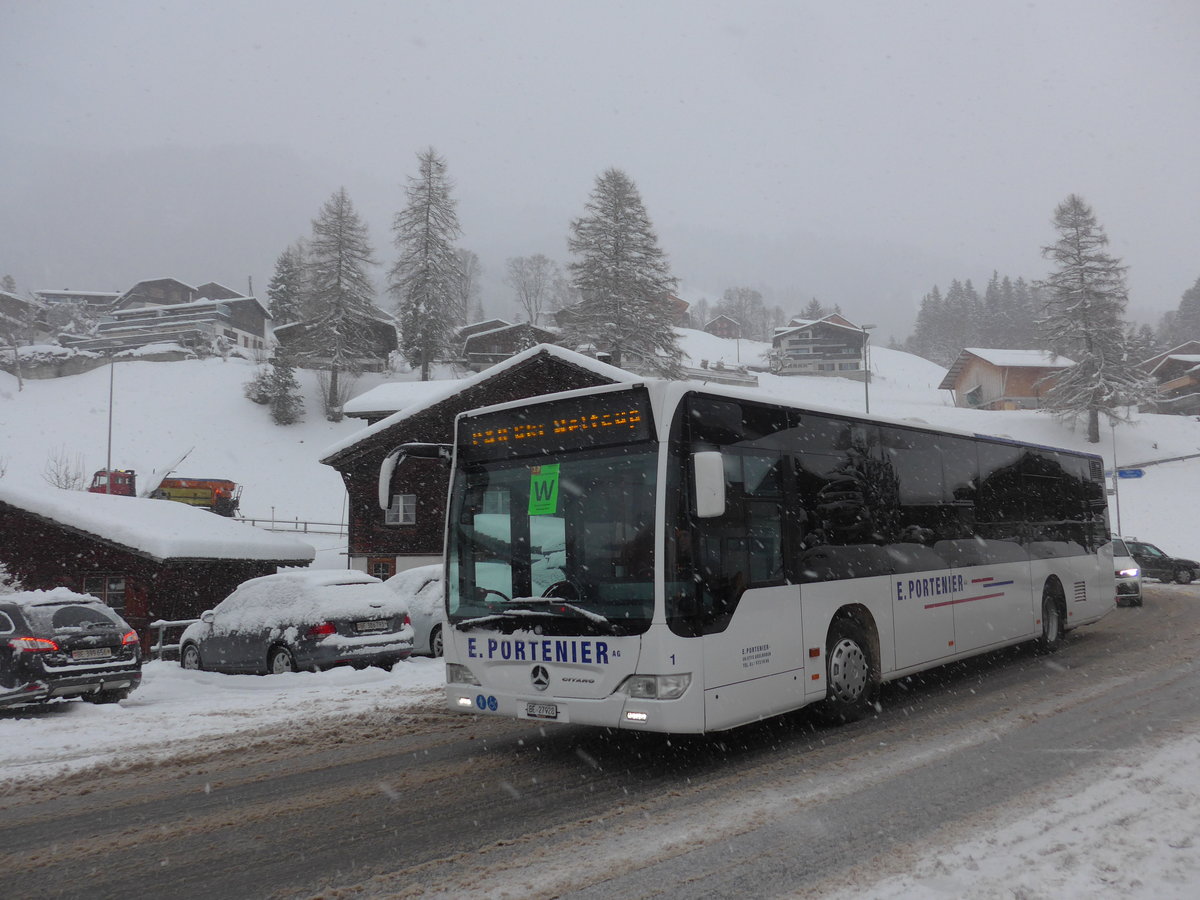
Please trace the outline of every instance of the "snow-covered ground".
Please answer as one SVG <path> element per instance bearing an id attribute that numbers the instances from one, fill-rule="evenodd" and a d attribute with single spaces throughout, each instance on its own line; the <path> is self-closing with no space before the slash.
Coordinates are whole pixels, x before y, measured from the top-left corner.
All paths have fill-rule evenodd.
<path id="1" fill-rule="evenodd" d="M 1195 764 L 1200 736 L 1188 735 L 1162 744 L 1153 753 L 1120 755 L 1084 783 L 1069 785 L 963 833 L 864 891 L 870 897 L 1188 897 L 1200 879 L 1200 780 Z M 342 670 L 263 677 L 184 672 L 173 663 L 150 663 L 142 687 L 116 708 L 73 702 L 46 710 L 0 713 L 0 780 L 45 778 L 62 772 L 184 752 L 198 742 L 227 741 L 298 719 L 325 721 L 370 710 L 399 709 L 436 700 L 442 677 L 441 662 L 415 658 L 390 672 Z M 305 423 L 283 429 L 272 424 L 266 409 L 243 399 L 242 386 L 255 372 L 246 362 L 211 360 L 184 362 L 121 362 L 114 373 L 113 466 L 150 472 L 194 447 L 179 473 L 232 479 L 243 485 L 242 510 L 249 517 L 339 522 L 345 519 L 345 493 L 337 473 L 318 461 L 325 450 L 364 425 L 358 419 L 329 424 L 321 415 L 316 378 L 302 372 L 308 412 Z M 949 394 L 936 390 L 945 370 L 908 354 L 876 347 L 872 352 L 871 412 L 876 415 L 1099 452 L 1122 466 L 1200 453 L 1200 423 L 1190 418 L 1142 414 L 1133 427 L 1105 428 L 1100 446 L 1087 445 L 1085 435 L 1036 412 L 991 413 L 953 408 Z M 105 465 L 110 374 L 104 369 L 53 381 L 28 381 L 19 393 L 14 377 L 0 371 L 0 474 L 28 488 L 40 486 L 48 459 L 75 459 L 86 477 Z M 1200 556 L 1200 519 L 1194 511 L 1200 492 L 1200 459 L 1145 467 L 1145 478 L 1120 481 L 1120 527 L 1177 555 Z M 861 413 L 868 398 L 863 384 L 838 378 L 784 378 L 760 374 L 761 391 L 802 402 Z M 763 347 L 686 331 L 681 334 L 691 363 L 753 364 Z M 320 568 L 344 567 L 344 538 L 309 535 Z M 1071 852 L 1083 837 L 1114 849 L 1112 857 L 1079 859 Z M 356 386 L 359 394 L 384 380 L 374 375 Z"/>

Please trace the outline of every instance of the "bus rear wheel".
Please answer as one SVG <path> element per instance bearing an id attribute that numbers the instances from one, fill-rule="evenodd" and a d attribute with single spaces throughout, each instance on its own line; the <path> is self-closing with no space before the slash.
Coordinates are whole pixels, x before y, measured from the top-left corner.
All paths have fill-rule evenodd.
<path id="1" fill-rule="evenodd" d="M 871 644 L 865 629 L 852 619 L 836 619 L 831 625 L 827 641 L 826 658 L 827 696 L 820 706 L 820 714 L 823 719 L 835 723 L 856 721 L 868 713 L 873 707 L 879 681 L 878 667 L 872 656 Z"/>
<path id="2" fill-rule="evenodd" d="M 1058 650 L 1064 641 L 1065 627 L 1062 603 L 1056 594 L 1048 590 L 1044 592 L 1042 603 L 1042 636 L 1039 642 L 1042 649 L 1047 652 L 1052 652 Z"/>

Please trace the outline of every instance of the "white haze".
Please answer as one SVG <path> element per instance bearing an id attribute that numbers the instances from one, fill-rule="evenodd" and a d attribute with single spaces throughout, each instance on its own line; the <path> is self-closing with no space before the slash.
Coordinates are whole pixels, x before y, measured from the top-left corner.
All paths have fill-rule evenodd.
<path id="1" fill-rule="evenodd" d="M 1191 0 L 1106 4 L 1067 0 L 1020 5 L 936 0 L 922 4 L 782 2 L 377 2 L 35 3 L 0 0 L 0 274 L 13 274 L 21 288 L 123 289 L 138 279 L 170 275 L 194 283 L 216 280 L 262 293 L 279 251 L 305 233 L 323 201 L 342 184 L 369 224 L 382 271 L 393 259 L 390 223 L 419 150 L 432 144 L 447 158 L 460 204 L 464 245 L 481 255 L 488 311 L 513 310 L 502 276 L 506 257 L 542 253 L 564 262 L 567 225 L 581 210 L 596 175 L 609 165 L 625 169 L 638 184 L 687 299 L 716 298 L 730 285 L 753 285 L 791 314 L 813 295 L 879 327 L 879 343 L 908 335 L 921 294 L 956 277 L 982 284 L 993 271 L 1034 279 L 1047 272 L 1038 247 L 1050 242 L 1052 208 L 1072 191 L 1088 199 L 1129 269 L 1133 318 L 1152 323 L 1200 276 L 1196 96 L 1200 75 L 1200 8 Z"/>

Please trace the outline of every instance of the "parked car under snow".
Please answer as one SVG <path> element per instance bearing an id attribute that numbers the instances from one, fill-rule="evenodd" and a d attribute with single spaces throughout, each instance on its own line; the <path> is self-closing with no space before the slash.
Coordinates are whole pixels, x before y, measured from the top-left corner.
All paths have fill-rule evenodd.
<path id="1" fill-rule="evenodd" d="M 95 703 L 117 702 L 141 685 L 141 654 L 137 633 L 111 608 L 91 595 L 81 595 L 63 587 L 47 591 L 26 591 L 0 597 L 0 707 L 78 697 Z"/>
<path id="2" fill-rule="evenodd" d="M 438 657 L 443 656 L 443 645 L 445 613 L 442 566 L 438 564 L 418 567 L 401 572 L 387 579 L 385 584 L 407 603 L 414 631 L 414 653 Z"/>
<path id="3" fill-rule="evenodd" d="M 340 665 L 388 667 L 410 655 L 413 648 L 413 631 L 405 600 L 369 574 L 348 570 L 296 570 L 250 579 L 187 628 L 180 639 L 180 664 L 185 668 L 223 672 L 272 674 L 300 670 L 318 670 Z"/>

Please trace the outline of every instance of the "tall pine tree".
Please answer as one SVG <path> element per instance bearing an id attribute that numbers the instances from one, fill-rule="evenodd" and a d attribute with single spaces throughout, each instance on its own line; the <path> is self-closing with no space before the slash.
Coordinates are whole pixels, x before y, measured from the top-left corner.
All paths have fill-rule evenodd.
<path id="1" fill-rule="evenodd" d="M 611 167 L 599 176 L 585 207 L 585 215 L 571 222 L 568 248 L 577 258 L 567 266 L 581 299 L 568 319 L 566 339 L 571 346 L 590 344 L 609 352 L 615 365 L 636 362 L 651 372 L 666 377 L 679 377 L 681 353 L 673 326 L 675 315 L 670 296 L 677 284 L 634 182 L 622 171 Z"/>
<path id="2" fill-rule="evenodd" d="M 1125 332 L 1124 313 L 1128 299 L 1124 266 L 1107 252 L 1108 239 L 1089 205 L 1073 193 L 1056 208 L 1053 221 L 1059 239 L 1053 244 L 1042 248 L 1043 255 L 1054 262 L 1055 269 L 1043 283 L 1044 315 L 1038 324 L 1041 341 L 1048 351 L 1071 358 L 1075 364 L 1057 374 L 1045 396 L 1046 409 L 1069 421 L 1084 415 L 1087 420 L 1087 441 L 1099 443 L 1099 417 L 1102 412 L 1112 421 L 1126 421 L 1120 409 L 1148 398 L 1152 390 L 1129 355 Z"/>
<path id="3" fill-rule="evenodd" d="M 341 395 L 340 380 L 342 373 L 359 373 L 364 360 L 378 353 L 373 329 L 378 325 L 379 315 L 374 303 L 374 290 L 367 268 L 375 264 L 366 226 L 358 216 L 344 188 L 339 188 L 323 206 L 317 218 L 313 220 L 307 271 L 310 306 L 304 337 L 295 345 L 296 360 L 319 360 L 328 373 L 326 416 L 333 421 L 341 420 Z"/>
<path id="4" fill-rule="evenodd" d="M 452 335 L 456 302 L 463 279 L 462 264 L 454 243 L 460 234 L 455 202 L 451 196 L 452 182 L 447 178 L 445 161 L 432 147 L 418 154 L 419 174 L 408 179 L 405 208 L 396 214 L 393 222 L 394 242 L 401 255 L 389 273 L 389 289 L 397 301 L 402 337 L 402 350 L 411 365 L 420 367 L 422 381 L 428 380 L 431 365 L 448 347 Z"/>

